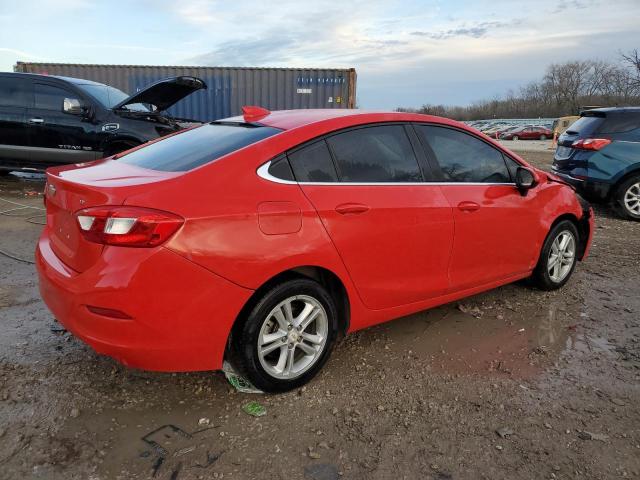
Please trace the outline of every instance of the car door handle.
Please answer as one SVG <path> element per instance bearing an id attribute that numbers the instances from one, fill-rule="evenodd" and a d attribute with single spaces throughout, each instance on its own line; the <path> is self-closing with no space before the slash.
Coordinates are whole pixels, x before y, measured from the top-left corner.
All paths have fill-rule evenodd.
<path id="1" fill-rule="evenodd" d="M 462 211 L 469 212 L 478 211 L 476 210 L 480 209 L 480 205 L 477 203 L 469 201 L 464 201 L 458 204 L 458 209 Z"/>
<path id="2" fill-rule="evenodd" d="M 357 214 L 361 214 L 366 212 L 371 208 L 368 206 L 363 204 L 355 203 L 344 203 L 346 204 L 341 204 L 335 207 L 336 212 L 342 215 Z"/>
<path id="3" fill-rule="evenodd" d="M 30 119 L 27 121 L 31 124 L 42 124 L 44 123 L 44 119 L 43 118 L 35 117 Z"/>

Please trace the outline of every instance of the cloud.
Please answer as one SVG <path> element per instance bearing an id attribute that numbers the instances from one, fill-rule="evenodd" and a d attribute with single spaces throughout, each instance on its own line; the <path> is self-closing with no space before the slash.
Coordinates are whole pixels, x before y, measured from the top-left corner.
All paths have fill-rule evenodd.
<path id="1" fill-rule="evenodd" d="M 506 27 L 514 26 L 521 22 L 521 20 L 518 19 L 507 22 L 499 21 L 494 21 L 482 22 L 469 27 L 463 26 L 454 29 L 450 29 L 443 31 L 415 31 L 411 32 L 411 35 L 425 37 L 436 40 L 440 40 L 458 37 L 464 37 L 481 38 L 487 35 L 490 31 Z"/>

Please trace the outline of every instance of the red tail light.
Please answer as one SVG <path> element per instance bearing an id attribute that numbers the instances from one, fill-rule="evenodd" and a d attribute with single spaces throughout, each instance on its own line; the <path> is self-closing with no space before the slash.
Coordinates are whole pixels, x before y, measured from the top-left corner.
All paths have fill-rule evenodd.
<path id="1" fill-rule="evenodd" d="M 572 143 L 572 148 L 582 150 L 587 150 L 596 151 L 601 149 L 611 143 L 611 139 L 593 138 L 586 139 L 581 139 L 576 141 Z"/>
<path id="2" fill-rule="evenodd" d="M 147 208 L 120 206 L 103 206 L 87 208 L 76 212 L 76 216 L 80 230 L 85 239 L 91 242 L 108 245 L 135 247 L 155 247 L 167 241 L 181 226 L 184 222 L 183 218 L 171 213 Z"/>

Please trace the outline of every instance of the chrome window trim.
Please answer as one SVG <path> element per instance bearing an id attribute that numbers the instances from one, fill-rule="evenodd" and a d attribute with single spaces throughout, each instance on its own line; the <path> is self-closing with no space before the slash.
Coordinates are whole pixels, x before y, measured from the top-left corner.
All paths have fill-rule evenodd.
<path id="1" fill-rule="evenodd" d="M 502 185 L 515 187 L 516 184 L 511 182 L 504 183 L 496 182 L 487 183 L 481 182 L 430 182 L 426 181 L 420 182 L 301 182 L 286 180 L 275 177 L 268 172 L 272 161 L 268 161 L 257 169 L 258 176 L 268 181 L 276 183 L 291 185 L 331 186 L 422 186 L 426 185 L 447 186 L 497 186 Z"/>

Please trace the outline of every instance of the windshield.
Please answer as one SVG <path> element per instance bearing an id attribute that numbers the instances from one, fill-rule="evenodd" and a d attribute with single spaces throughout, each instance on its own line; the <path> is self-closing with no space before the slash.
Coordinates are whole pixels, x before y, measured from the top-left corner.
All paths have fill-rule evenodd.
<path id="1" fill-rule="evenodd" d="M 153 170 L 168 171 L 187 171 L 215 160 L 230 153 L 281 132 L 281 130 L 271 127 L 242 124 L 206 124 L 156 142 L 125 155 L 118 160 L 124 163 Z"/>
<path id="2" fill-rule="evenodd" d="M 90 95 L 107 108 L 111 109 L 116 105 L 120 103 L 130 96 L 120 90 L 110 86 L 95 84 L 79 84 L 78 87 Z M 138 103 L 125 106 L 126 110 L 146 112 L 150 110 L 142 104 Z"/>

